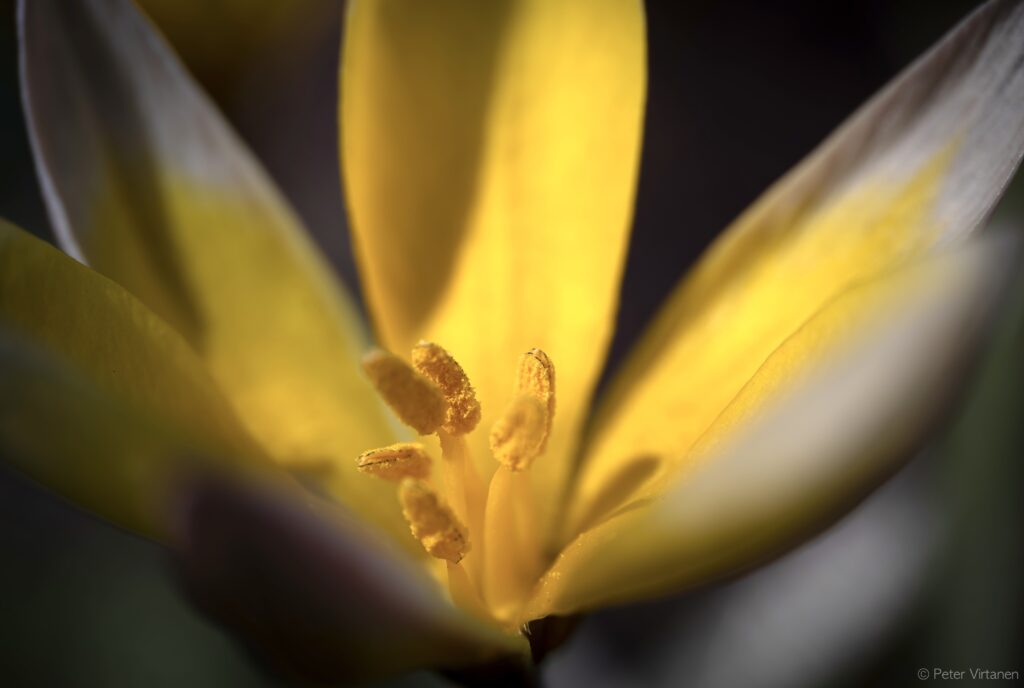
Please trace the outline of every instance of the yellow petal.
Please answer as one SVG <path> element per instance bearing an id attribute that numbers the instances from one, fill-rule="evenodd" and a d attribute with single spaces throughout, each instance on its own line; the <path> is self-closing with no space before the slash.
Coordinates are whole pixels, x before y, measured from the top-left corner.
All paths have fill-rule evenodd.
<path id="1" fill-rule="evenodd" d="M 1024 6 L 994 3 L 977 13 L 861 110 L 813 155 L 766 194 L 715 243 L 694 272 L 682 281 L 611 387 L 600 408 L 581 479 L 576 511 L 582 514 L 630 460 L 662 457 L 666 473 L 690 468 L 696 444 L 773 351 L 821 307 L 846 290 L 938 245 L 967 236 L 988 213 L 1024 151 L 1024 73 L 1018 67 L 1024 55 Z"/>
<path id="2" fill-rule="evenodd" d="M 512 395 L 518 355 L 537 346 L 549 354 L 558 370 L 559 408 L 547 452 L 531 470 L 542 503 L 550 506 L 565 477 L 573 444 L 610 337 L 633 200 L 645 87 L 644 19 L 640 3 L 632 0 L 518 0 L 494 2 L 408 0 L 352 3 L 347 23 L 341 79 L 342 155 L 361 276 L 377 330 L 388 349 L 404 354 L 422 337 L 445 347 L 463 366 L 483 406 L 482 427 L 490 427 Z M 496 466 L 487 457 L 486 432 L 472 436 L 477 461 L 489 473 Z"/>
<path id="3" fill-rule="evenodd" d="M 251 440 L 202 365 L 180 336 L 119 286 L 78 263 L 42 241 L 0 221 L 0 315 L 4 352 L 0 357 L 3 409 L 0 415 L 0 432 L 14 462 L 30 475 L 93 511 L 149 534 L 160 535 L 166 518 L 164 497 L 172 485 L 172 473 L 200 453 L 218 458 L 246 457 L 253 461 L 261 457 L 261 449 Z"/>
<path id="4" fill-rule="evenodd" d="M 684 476 L 675 478 L 660 495 L 626 504 L 570 544 L 543 579 L 526 613 L 527 618 L 573 611 L 680 590 L 753 565 L 808 536 L 844 512 L 913 452 L 945 413 L 966 377 L 1008 280 L 1019 263 L 1019 243 L 995 236 L 980 238 L 844 292 L 775 350 L 715 424 L 716 441 L 710 441 L 700 450 L 707 454 Z M 803 365 L 808 353 L 831 352 L 813 371 Z M 755 404 L 766 392 L 786 389 L 769 408 Z"/>
<path id="5" fill-rule="evenodd" d="M 189 442 L 171 429 L 103 391 L 74 368 L 15 336 L 0 322 L 0 442 L 4 460 L 85 509 L 149 537 L 166 540 L 174 492 L 197 466 L 194 459 L 202 448 Z"/>
<path id="6" fill-rule="evenodd" d="M 25 107 L 50 216 L 65 249 L 124 286 L 185 336 L 198 353 L 248 429 L 276 460 L 289 464 L 326 466 L 329 486 L 359 512 L 378 516 L 382 504 L 389 504 L 386 521 L 397 535 L 405 531 L 396 504 L 384 486 L 370 485 L 358 474 L 352 459 L 365 449 L 394 441 L 385 415 L 357 366 L 364 344 L 356 314 L 270 180 L 190 78 L 170 50 L 127 0 L 73 2 L 35 0 L 22 4 L 22 51 Z"/>
<path id="7" fill-rule="evenodd" d="M 146 408 L 195 435 L 217 441 L 230 453 L 244 452 L 257 457 L 262 453 L 244 429 L 197 356 L 179 335 L 120 286 L 70 258 L 47 243 L 7 223 L 0 220 L 0 321 L 11 331 L 17 332 L 83 372 L 107 391 Z"/>

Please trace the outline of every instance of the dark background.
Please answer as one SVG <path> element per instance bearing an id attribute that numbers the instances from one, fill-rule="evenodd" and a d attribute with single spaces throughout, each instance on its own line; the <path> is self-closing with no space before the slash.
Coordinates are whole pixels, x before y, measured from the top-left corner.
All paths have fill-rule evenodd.
<path id="1" fill-rule="evenodd" d="M 764 571 L 699 594 L 597 614 L 551 662 L 545 678 L 553 685 L 752 685 L 905 685 L 915 683 L 918 667 L 1024 669 L 1016 651 L 1024 645 L 1022 630 L 1022 432 L 1018 421 L 1024 396 L 1024 298 L 1009 309 L 998 343 L 960 416 L 927 453 L 837 527 Z M 636 219 L 612 360 L 617 361 L 670 288 L 722 228 L 887 80 L 952 26 L 977 2 L 913 0 L 834 2 L 748 0 L 732 2 L 649 2 L 650 91 Z M 160 549 L 87 516 L 0 466 L 0 685 L 169 686 L 270 685 L 232 641 L 181 601 Z M 340 9 L 336 2 L 312 0 L 286 21 L 260 16 L 269 3 L 187 2 L 155 16 L 289 196 L 344 279 L 355 289 L 336 166 L 335 98 Z M 42 236 L 50 237 L 27 147 L 19 101 L 13 3 L 3 0 L 0 11 L 0 215 Z M 1011 201 L 1004 218 L 1024 218 Z M 431 683 L 439 680 L 422 674 L 409 680 Z"/>

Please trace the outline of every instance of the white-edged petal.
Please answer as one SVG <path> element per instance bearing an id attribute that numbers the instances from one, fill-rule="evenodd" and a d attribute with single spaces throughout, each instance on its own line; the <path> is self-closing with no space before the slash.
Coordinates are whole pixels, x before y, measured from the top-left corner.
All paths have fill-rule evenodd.
<path id="1" fill-rule="evenodd" d="M 36 163 L 52 223 L 66 250 L 124 287 L 179 332 L 195 350 L 251 435 L 282 465 L 317 468 L 331 493 L 405 542 L 410 539 L 387 487 L 370 484 L 356 471 L 353 458 L 367 448 L 392 442 L 393 428 L 357 363 L 367 344 L 358 314 L 302 229 L 297 218 L 269 178 L 157 32 L 129 0 L 27 0 L 20 3 L 22 94 Z"/>
<path id="2" fill-rule="evenodd" d="M 568 538 L 580 531 L 582 521 L 631 462 L 658 460 L 661 477 L 693 469 L 699 449 L 737 396 L 747 390 L 765 360 L 827 304 L 850 289 L 970 236 L 983 223 L 1024 153 L 1024 3 L 992 1 L 978 10 L 869 102 L 801 164 L 770 189 L 722 235 L 676 289 L 617 375 L 601 402 L 584 455 Z M 772 404 L 772 395 L 746 399 L 751 408 Z M 851 319 L 846 330 L 856 332 L 859 325 Z M 808 355 L 805 368 L 818 362 Z"/>
<path id="3" fill-rule="evenodd" d="M 885 302 L 863 325 L 861 332 L 819 365 L 792 378 L 792 389 L 773 404 L 746 416 L 733 434 L 709 446 L 698 465 L 649 501 L 634 503 L 576 539 L 566 548 L 539 586 L 527 616 L 566 612 L 651 596 L 690 587 L 761 562 L 819 529 L 849 508 L 915 450 L 950 407 L 982 342 L 1009 277 L 1018 264 L 1018 242 L 1010 236 L 989 234 L 856 289 L 823 310 L 770 357 L 752 382 L 752 394 L 792 366 L 790 348 L 799 352 L 831 327 L 832 320 L 851 304 L 883 295 Z M 742 393 L 734 406 L 744 409 Z"/>

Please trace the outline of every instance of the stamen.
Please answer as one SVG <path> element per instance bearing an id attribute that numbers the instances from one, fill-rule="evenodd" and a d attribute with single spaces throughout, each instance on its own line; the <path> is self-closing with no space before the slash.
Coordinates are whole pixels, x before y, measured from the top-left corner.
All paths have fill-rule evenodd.
<path id="1" fill-rule="evenodd" d="M 513 399 L 503 414 L 492 427 L 490 438 L 490 446 L 495 459 L 511 471 L 525 470 L 541 452 L 543 443 L 546 438 L 549 425 L 546 408 L 540 400 L 530 394 L 522 394 Z"/>
<path id="2" fill-rule="evenodd" d="M 420 443 L 397 443 L 386 447 L 370 450 L 360 455 L 357 460 L 357 466 L 361 471 L 389 481 L 397 482 L 405 478 L 416 478 L 425 479 L 429 477 L 431 469 L 431 460 Z"/>
<path id="3" fill-rule="evenodd" d="M 555 372 L 553 364 L 547 354 L 538 348 L 534 348 L 520 356 L 516 389 L 519 394 L 528 394 L 534 397 L 545 407 L 546 413 L 545 428 L 536 454 L 542 454 L 546 447 L 547 439 L 550 433 L 555 411 Z"/>
<path id="4" fill-rule="evenodd" d="M 479 423 L 481 416 L 481 408 L 467 375 L 454 358 L 442 347 L 432 342 L 421 341 L 412 349 L 412 363 L 416 370 L 436 384 L 442 392 L 448 404 L 447 413 L 443 427 L 451 435 L 462 435 L 471 432 Z"/>
<path id="5" fill-rule="evenodd" d="M 381 396 L 405 424 L 413 428 L 421 435 L 432 434 L 445 420 L 448 405 L 441 390 L 431 381 L 419 373 L 403 360 L 391 353 L 380 349 L 373 349 L 362 359 L 363 368 Z"/>
<path id="6" fill-rule="evenodd" d="M 457 564 L 471 548 L 465 528 L 457 519 L 450 509 L 432 489 L 429 485 L 420 480 L 408 478 L 403 480 L 399 488 L 399 496 L 405 518 L 409 522 L 412 533 L 419 540 L 430 555 Z"/>

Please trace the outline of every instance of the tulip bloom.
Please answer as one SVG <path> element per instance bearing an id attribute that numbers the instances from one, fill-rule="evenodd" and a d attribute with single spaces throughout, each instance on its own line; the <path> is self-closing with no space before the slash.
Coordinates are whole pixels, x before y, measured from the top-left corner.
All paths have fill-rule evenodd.
<path id="1" fill-rule="evenodd" d="M 918 448 L 954 398 L 1016 259 L 1015 241 L 979 230 L 1024 152 L 1024 9 L 1017 1 L 986 4 L 893 82 L 728 228 L 679 285 L 604 395 L 591 400 L 610 339 L 631 218 L 645 95 L 645 30 L 641 3 L 630 0 L 513 0 L 506 2 L 363 0 L 352 3 L 346 22 L 340 81 L 341 155 L 358 264 L 378 346 L 371 348 L 355 310 L 272 184 L 145 19 L 126 0 L 34 0 L 20 5 L 23 89 L 35 158 L 50 217 L 65 254 L 9 225 L 0 226 L 0 437 L 9 457 L 25 472 L 98 514 L 179 549 L 192 584 L 255 643 L 294 669 L 323 679 L 379 675 L 418 667 L 459 668 L 529 653 L 523 630 L 531 621 L 679 591 L 755 565 L 835 520 Z"/>

